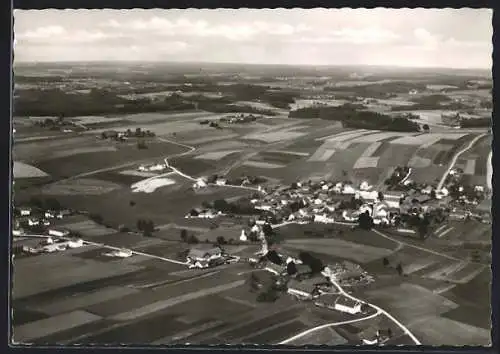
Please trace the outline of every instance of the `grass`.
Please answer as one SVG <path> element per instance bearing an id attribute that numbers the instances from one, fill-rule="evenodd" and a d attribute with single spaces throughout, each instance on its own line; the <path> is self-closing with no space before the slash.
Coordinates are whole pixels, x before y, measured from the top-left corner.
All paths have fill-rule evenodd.
<path id="1" fill-rule="evenodd" d="M 57 196 L 87 195 L 99 195 L 106 194 L 117 189 L 121 189 L 119 185 L 114 183 L 95 179 L 85 178 L 74 180 L 69 180 L 57 182 L 43 187 L 43 194 Z"/>
<path id="2" fill-rule="evenodd" d="M 353 242 L 337 239 L 308 239 L 300 239 L 288 240 L 283 243 L 283 247 L 294 249 L 298 251 L 309 251 L 320 254 L 326 254 L 330 256 L 352 260 L 358 263 L 366 263 L 381 258 L 390 254 L 391 250 L 359 244 Z"/>
<path id="3" fill-rule="evenodd" d="M 211 174 L 213 171 L 214 167 L 213 163 L 212 163 L 198 159 L 194 160 L 189 155 L 185 157 L 179 157 L 169 160 L 169 162 L 182 172 L 195 177 L 199 177 Z"/>
<path id="4" fill-rule="evenodd" d="M 272 151 L 269 151 L 265 152 L 260 152 L 258 156 L 259 160 L 261 160 L 270 163 L 283 164 L 287 164 L 298 160 L 302 158 L 303 158 L 303 156 L 292 153 Z"/>
<path id="5" fill-rule="evenodd" d="M 442 317 L 430 315 L 414 325 L 410 325 L 410 330 L 424 342 L 429 345 L 467 346 L 465 345 L 480 346 L 487 346 L 491 344 L 491 333 L 489 329 L 488 330 L 472 326 Z"/>
<path id="6" fill-rule="evenodd" d="M 353 167 L 355 169 L 372 168 L 376 168 L 378 165 L 379 158 L 377 157 L 360 157 L 356 162 Z"/>
<path id="7" fill-rule="evenodd" d="M 155 142 L 151 141 L 147 143 L 148 149 L 137 149 L 136 144 L 124 144 L 116 145 L 119 151 L 104 151 L 97 153 L 84 153 L 74 156 L 70 156 L 58 158 L 52 158 L 38 161 L 36 166 L 48 172 L 55 177 L 64 178 L 111 167 L 139 160 L 163 158 L 169 155 L 184 152 L 187 148 L 164 142 Z"/>
<path id="8" fill-rule="evenodd" d="M 281 130 L 283 131 L 263 132 L 246 135 L 244 139 L 251 140 L 256 140 L 265 142 L 270 143 L 279 141 L 290 140 L 295 139 L 302 136 L 306 134 L 302 132 L 297 132 L 289 130 Z"/>
<path id="9" fill-rule="evenodd" d="M 255 161 L 249 160 L 244 162 L 244 165 L 254 167 L 266 169 L 275 169 L 285 167 L 285 165 L 281 164 L 265 162 L 261 161 Z"/>
<path id="10" fill-rule="evenodd" d="M 13 337 L 16 342 L 29 343 L 33 340 L 39 339 L 54 333 L 89 323 L 98 321 L 100 317 L 94 314 L 79 310 L 72 312 L 26 324 L 18 327 L 14 329 Z"/>
<path id="11" fill-rule="evenodd" d="M 239 152 L 239 150 L 223 150 L 221 151 L 213 151 L 204 153 L 199 155 L 194 158 L 196 159 L 214 160 L 218 160 L 232 154 Z"/>
<path id="12" fill-rule="evenodd" d="M 439 315 L 457 307 L 458 305 L 442 296 L 435 294 L 428 290 L 422 287 L 408 283 L 403 283 L 399 285 L 366 292 L 368 301 L 373 301 L 396 317 L 403 323 L 408 323 L 431 316 Z"/>

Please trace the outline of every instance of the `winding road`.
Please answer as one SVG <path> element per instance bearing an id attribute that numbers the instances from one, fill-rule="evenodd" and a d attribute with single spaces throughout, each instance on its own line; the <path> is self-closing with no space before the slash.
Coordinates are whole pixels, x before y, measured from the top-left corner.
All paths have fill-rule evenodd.
<path id="1" fill-rule="evenodd" d="M 488 133 L 482 133 L 484 134 L 477 135 L 474 139 L 470 141 L 468 145 L 461 150 L 456 153 L 453 158 L 448 168 L 444 174 L 443 175 L 437 186 L 436 190 L 440 190 L 442 189 L 447 177 L 453 168 L 457 161 L 460 156 L 461 155 L 473 147 L 479 139 L 483 138 L 483 137 L 488 135 Z"/>
<path id="2" fill-rule="evenodd" d="M 294 341 L 312 333 L 323 329 L 342 325 L 350 324 L 367 320 L 378 316 L 381 312 L 377 311 L 377 312 L 371 315 L 365 317 L 352 320 L 350 320 L 338 322 L 329 323 L 312 328 L 291 337 L 277 344 L 281 345 L 284 345 Z"/>
<path id="3" fill-rule="evenodd" d="M 381 313 L 388 318 L 400 328 L 402 329 L 405 334 L 409 336 L 416 345 L 421 345 L 420 341 L 412 334 L 410 330 L 395 318 L 386 311 L 379 307 L 371 303 L 366 302 L 347 293 L 333 277 L 330 278 L 331 284 L 335 286 L 340 294 L 354 301 L 367 304 L 368 305 L 377 311 L 377 315 Z M 321 329 L 327 327 L 343 324 L 345 323 L 332 323 L 317 327 L 316 327 L 286 340 L 279 344 L 285 344 L 291 341 L 309 333 L 312 331 Z M 272 227 L 280 227 L 291 224 L 293 224 L 296 222 L 286 222 L 281 224 L 275 225 Z M 376 233 L 380 235 L 390 239 L 395 242 L 400 242 L 378 232 Z M 353 224 L 337 222 L 333 224 L 351 225 Z M 376 316 L 369 316 L 365 318 L 365 320 Z M 357 322 L 364 319 L 360 319 L 357 321 L 352 322 Z"/>

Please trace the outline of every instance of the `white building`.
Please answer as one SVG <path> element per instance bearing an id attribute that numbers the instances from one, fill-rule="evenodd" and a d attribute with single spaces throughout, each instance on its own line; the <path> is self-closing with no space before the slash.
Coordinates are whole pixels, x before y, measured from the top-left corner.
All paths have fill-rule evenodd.
<path id="1" fill-rule="evenodd" d="M 355 188 L 354 189 L 352 185 L 344 185 L 342 189 L 342 194 L 355 194 L 357 192 Z"/>
<path id="2" fill-rule="evenodd" d="M 20 215 L 23 216 L 30 216 L 31 214 L 31 209 L 29 208 L 21 208 L 20 211 Z"/>
<path id="3" fill-rule="evenodd" d="M 211 260 L 217 259 L 222 257 L 222 251 L 220 247 L 212 247 L 208 248 L 204 247 L 198 248 L 192 248 L 189 252 L 187 256 L 187 261 L 191 263 L 200 262 L 207 262 Z"/>
<path id="4" fill-rule="evenodd" d="M 28 225 L 31 226 L 36 226 L 40 224 L 40 221 L 37 219 L 29 218 L 28 221 Z"/>
<path id="5" fill-rule="evenodd" d="M 246 230 L 242 230 L 241 232 L 240 239 L 239 237 L 240 241 L 244 242 L 248 241 L 248 238 L 245 231 Z"/>
<path id="6" fill-rule="evenodd" d="M 203 188 L 207 187 L 207 183 L 205 179 L 200 178 L 193 184 L 193 188 L 197 189 L 202 188 Z"/>
<path id="7" fill-rule="evenodd" d="M 339 311 L 351 314 L 356 314 L 361 312 L 361 303 L 348 298 L 343 296 L 339 296 L 335 302 L 335 304 L 334 308 Z"/>
<path id="8" fill-rule="evenodd" d="M 376 191 L 359 191 L 359 197 L 360 197 L 365 200 L 370 201 L 374 201 L 378 199 L 378 192 Z"/>
<path id="9" fill-rule="evenodd" d="M 133 254 L 133 252 L 131 250 L 127 249 L 122 249 L 118 250 L 115 250 L 111 252 L 105 254 L 106 256 L 122 258 L 128 258 L 132 256 Z"/>
<path id="10" fill-rule="evenodd" d="M 343 219 L 346 221 L 350 222 L 354 222 L 358 221 L 359 214 L 357 213 L 359 212 L 349 212 L 345 210 L 344 210 L 342 214 Z"/>
<path id="11" fill-rule="evenodd" d="M 78 248 L 83 247 L 84 244 L 82 239 L 77 239 L 73 240 L 70 240 L 67 244 L 69 248 Z"/>
<path id="12" fill-rule="evenodd" d="M 217 185 L 221 186 L 226 185 L 227 181 L 227 179 L 223 178 L 218 178 L 216 181 L 216 185 Z"/>
<path id="13" fill-rule="evenodd" d="M 371 185 L 369 185 L 367 181 L 363 181 L 360 185 L 359 189 L 362 191 L 368 191 L 372 189 L 374 187 Z"/>
<path id="14" fill-rule="evenodd" d="M 24 231 L 20 229 L 13 229 L 12 231 L 12 235 L 15 236 L 20 236 L 24 234 Z"/>
<path id="15" fill-rule="evenodd" d="M 332 217 L 330 217 L 325 214 L 320 215 L 316 214 L 315 216 L 314 214 L 314 222 L 324 223 L 328 224 L 329 223 L 334 223 L 334 218 Z"/>
<path id="16" fill-rule="evenodd" d="M 477 184 L 474 188 L 474 191 L 477 192 L 484 192 L 484 186 L 478 185 Z"/>
<path id="17" fill-rule="evenodd" d="M 49 229 L 48 232 L 49 235 L 59 237 L 64 237 L 69 235 L 69 231 L 67 230 Z"/>

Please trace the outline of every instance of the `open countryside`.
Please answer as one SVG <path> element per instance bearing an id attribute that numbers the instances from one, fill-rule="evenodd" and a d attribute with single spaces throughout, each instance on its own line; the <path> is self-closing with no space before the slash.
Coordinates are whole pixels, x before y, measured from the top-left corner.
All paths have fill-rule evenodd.
<path id="1" fill-rule="evenodd" d="M 257 344 L 288 346 L 319 345 L 410 345 L 489 346 L 491 342 L 491 197 L 492 193 L 491 72 L 483 70 L 400 69 L 364 67 L 330 67 L 168 63 L 16 63 L 13 133 L 12 297 L 11 340 L 14 345 L 72 345 L 90 343 L 98 345 Z"/>

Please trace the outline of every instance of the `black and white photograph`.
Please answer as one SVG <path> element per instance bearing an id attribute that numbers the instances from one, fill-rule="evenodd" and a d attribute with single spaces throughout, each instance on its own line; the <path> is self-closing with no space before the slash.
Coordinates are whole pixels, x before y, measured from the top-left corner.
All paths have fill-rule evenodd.
<path id="1" fill-rule="evenodd" d="M 12 177 L 10 344 L 22 346 L 202 345 L 354 346 L 491 346 L 492 144 L 492 9 L 353 9 L 192 9 L 135 9 L 13 10 Z"/>

